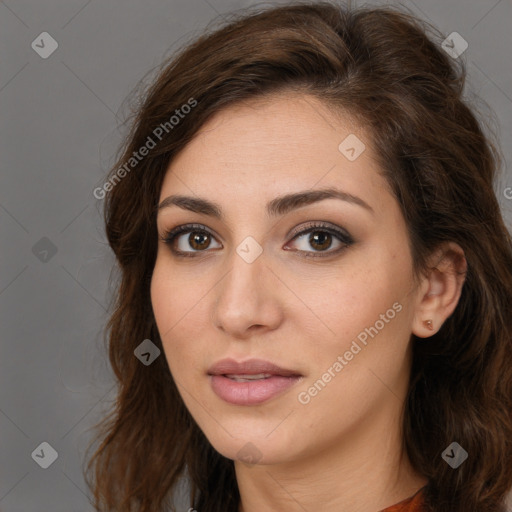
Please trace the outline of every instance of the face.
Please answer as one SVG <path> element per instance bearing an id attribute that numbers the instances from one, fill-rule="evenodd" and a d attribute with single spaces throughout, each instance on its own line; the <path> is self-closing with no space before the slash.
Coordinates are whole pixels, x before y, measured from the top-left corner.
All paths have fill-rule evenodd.
<path id="1" fill-rule="evenodd" d="M 398 399 L 405 395 L 410 366 L 410 339 L 414 298 L 412 263 L 405 222 L 398 205 L 376 165 L 369 136 L 348 117 L 337 117 L 314 97 L 288 94 L 244 103 L 218 112 L 170 164 L 162 186 L 157 224 L 160 240 L 151 286 L 152 305 L 168 363 L 185 405 L 215 449 L 228 458 L 270 464 L 295 461 L 347 443 L 359 431 L 372 435 L 370 427 L 395 422 Z M 340 192 L 336 197 L 311 193 L 326 189 Z M 191 200 L 171 198 L 180 195 Z"/>

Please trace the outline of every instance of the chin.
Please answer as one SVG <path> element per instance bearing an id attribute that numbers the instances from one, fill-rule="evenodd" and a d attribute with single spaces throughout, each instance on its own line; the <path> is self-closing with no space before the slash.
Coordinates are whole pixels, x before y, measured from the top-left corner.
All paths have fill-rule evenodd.
<path id="1" fill-rule="evenodd" d="M 257 427 L 251 428 L 246 422 L 235 425 L 224 424 L 226 431 L 220 427 L 214 432 L 204 432 L 213 448 L 226 458 L 250 464 L 274 464 L 286 462 L 292 460 L 297 451 L 297 440 L 288 439 L 288 433 L 283 430 L 279 432 L 275 430 L 281 419 L 273 422 L 267 421 Z"/>

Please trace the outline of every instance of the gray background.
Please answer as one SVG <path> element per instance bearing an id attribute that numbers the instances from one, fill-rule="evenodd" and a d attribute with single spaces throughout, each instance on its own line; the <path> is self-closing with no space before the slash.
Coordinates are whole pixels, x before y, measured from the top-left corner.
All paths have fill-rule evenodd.
<path id="1" fill-rule="evenodd" d="M 199 34 L 212 19 L 255 2 L 231 0 L 123 0 L 8 0 L 0 2 L 0 153 L 1 157 L 0 218 L 1 249 L 0 286 L 1 341 L 0 380 L 0 508 L 1 512 L 91 511 L 82 474 L 84 448 L 90 439 L 89 429 L 109 408 L 114 397 L 113 381 L 102 343 L 102 329 L 108 317 L 107 310 L 111 289 L 108 280 L 113 260 L 104 235 L 101 214 L 102 202 L 91 194 L 112 164 L 121 137 L 120 122 L 126 112 L 126 97 L 144 76 L 177 46 Z M 512 178 L 507 168 L 512 159 L 512 66 L 509 58 L 512 48 L 512 4 L 510 0 L 418 0 L 404 2 L 414 13 L 438 27 L 446 36 L 456 30 L 470 45 L 461 58 L 468 62 L 469 80 L 466 94 L 481 97 L 494 112 L 505 159 L 503 176 L 495 188 L 510 227 L 512 216 Z M 51 56 L 43 60 L 30 44 L 46 30 L 60 45 Z M 58 459 L 45 470 L 30 456 L 42 442 L 48 442 L 58 453 Z M 366 5 L 385 5 L 375 1 Z"/>

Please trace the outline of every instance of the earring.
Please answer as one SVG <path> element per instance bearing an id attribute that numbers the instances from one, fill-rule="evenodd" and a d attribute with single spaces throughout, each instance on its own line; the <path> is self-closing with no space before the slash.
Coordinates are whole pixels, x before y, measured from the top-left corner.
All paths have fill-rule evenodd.
<path id="1" fill-rule="evenodd" d="M 431 319 L 427 320 L 423 322 L 426 327 L 430 330 L 434 330 L 433 324 Z"/>

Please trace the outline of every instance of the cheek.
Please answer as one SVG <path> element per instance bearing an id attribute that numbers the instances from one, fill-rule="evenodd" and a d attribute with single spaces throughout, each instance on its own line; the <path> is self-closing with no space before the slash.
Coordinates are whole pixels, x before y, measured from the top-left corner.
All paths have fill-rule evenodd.
<path id="1" fill-rule="evenodd" d="M 162 341 L 166 338 L 165 333 L 172 329 L 178 318 L 179 311 L 177 309 L 176 292 L 177 285 L 174 279 L 174 277 L 164 272 L 164 268 L 157 260 L 152 277 L 150 290 L 152 307 L 157 325 Z"/>
<path id="2" fill-rule="evenodd" d="M 197 275 L 170 262 L 165 254 L 157 257 L 151 281 L 151 300 L 157 323 L 161 329 L 161 334 L 168 332 L 172 329 L 183 329 L 185 325 L 190 326 L 193 318 L 195 322 L 198 318 L 197 312 L 202 306 L 204 295 L 209 290 L 203 279 L 199 279 Z"/>
<path id="3" fill-rule="evenodd" d="M 347 265 L 325 277 L 319 282 L 321 286 L 311 287 L 311 282 L 303 282 L 298 294 L 304 298 L 304 302 L 311 304 L 314 310 L 330 329 L 332 335 L 355 334 L 351 330 L 353 326 L 366 326 L 369 322 L 373 323 L 379 319 L 379 315 L 386 312 L 396 301 L 401 302 L 406 295 L 411 282 L 406 278 L 407 272 L 407 262 L 395 260 L 391 256 L 386 257 L 377 251 L 375 255 L 367 254 L 359 259 L 356 255 Z M 329 334 L 329 329 L 325 328 L 326 334 Z"/>
<path id="4" fill-rule="evenodd" d="M 361 365 L 375 367 L 384 372 L 388 372 L 395 359 L 404 355 L 409 337 L 410 320 L 407 305 L 412 282 L 411 273 L 411 263 L 406 252 L 398 253 L 388 246 L 376 245 L 372 247 L 365 247 L 328 278 L 322 280 L 321 285 L 314 288 L 309 287 L 304 282 L 301 292 L 304 302 L 309 303 L 321 322 L 315 321 L 319 331 L 314 339 L 322 338 L 322 350 L 315 350 L 315 366 L 328 368 L 335 362 L 338 355 L 342 356 L 348 351 L 347 358 L 351 358 L 349 365 L 353 367 Z M 303 325 L 303 331 L 312 332 L 312 324 L 308 326 Z M 308 323 L 313 320 L 313 316 L 309 315 L 302 321 Z M 358 353 L 353 356 L 350 351 Z"/>
<path id="5" fill-rule="evenodd" d="M 208 318 L 207 312 L 203 311 L 205 302 L 200 300 L 206 291 L 197 288 L 201 286 L 201 281 L 187 278 L 176 272 L 172 272 L 170 266 L 166 266 L 164 262 L 160 263 L 158 259 L 154 269 L 150 290 L 152 306 L 157 326 L 172 374 L 176 375 L 185 367 L 189 368 L 199 362 L 199 349 L 189 340 L 200 339 L 200 333 L 204 331 L 205 323 Z"/>

